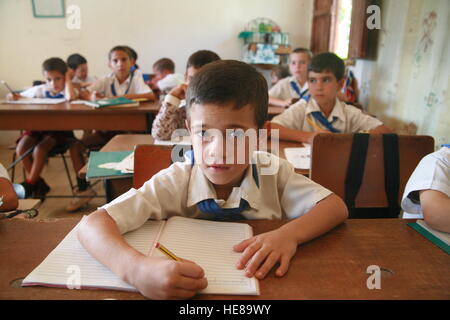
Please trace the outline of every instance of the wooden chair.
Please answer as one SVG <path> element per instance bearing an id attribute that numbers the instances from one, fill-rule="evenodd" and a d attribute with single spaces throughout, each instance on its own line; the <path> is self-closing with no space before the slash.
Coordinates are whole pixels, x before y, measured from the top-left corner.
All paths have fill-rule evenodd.
<path id="1" fill-rule="evenodd" d="M 137 189 L 141 187 L 144 183 L 161 170 L 166 168 L 170 166 L 171 162 L 171 152 L 172 148 L 171 146 L 155 145 L 136 145 L 134 152 L 134 166 L 133 187 Z"/>
<path id="2" fill-rule="evenodd" d="M 345 182 L 353 140 L 353 134 L 319 134 L 314 139 L 311 156 L 311 166 L 310 177 L 311 179 L 332 191 L 343 199 L 345 199 Z M 385 190 L 383 135 L 379 134 L 370 135 L 367 153 L 364 173 L 361 186 L 355 200 L 355 208 L 379 208 L 388 207 L 388 202 Z M 434 139 L 429 136 L 414 136 L 398 135 L 399 157 L 399 181 L 398 204 L 399 206 L 404 190 L 405 186 L 410 176 L 422 158 L 426 155 L 434 151 Z"/>

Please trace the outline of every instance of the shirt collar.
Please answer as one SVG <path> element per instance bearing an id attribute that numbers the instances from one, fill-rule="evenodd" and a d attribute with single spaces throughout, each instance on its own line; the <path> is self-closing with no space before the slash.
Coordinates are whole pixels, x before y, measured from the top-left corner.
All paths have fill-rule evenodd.
<path id="1" fill-rule="evenodd" d="M 130 82 L 131 80 L 131 72 L 129 75 L 127 79 L 121 84 L 119 84 L 119 82 L 117 78 L 113 72 L 110 76 L 116 87 L 116 85 L 118 86 L 122 86 L 126 84 L 127 86 Z"/>
<path id="2" fill-rule="evenodd" d="M 339 101 L 336 97 L 336 101 L 332 111 L 330 115 L 327 120 L 332 121 L 335 117 L 339 119 L 340 120 L 345 121 L 344 107 L 343 102 Z M 322 111 L 317 103 L 314 98 L 311 98 L 308 102 L 306 106 L 306 115 L 307 115 L 315 111 Z"/>
<path id="3" fill-rule="evenodd" d="M 234 187 L 228 199 L 224 200 L 218 200 L 216 193 L 212 184 L 203 173 L 198 165 L 194 165 L 192 168 L 189 182 L 187 204 L 188 207 L 195 205 L 199 202 L 206 199 L 214 198 L 220 207 L 225 208 L 235 208 L 239 207 L 241 197 L 249 203 L 250 207 L 257 210 L 259 207 L 260 192 L 253 177 L 252 168 L 251 164 L 246 170 L 245 175 L 239 187 Z"/>
<path id="4" fill-rule="evenodd" d="M 289 79 L 289 83 L 290 82 L 294 81 L 293 82 L 297 83 L 298 87 L 300 88 L 301 92 L 304 92 L 307 88 L 308 90 L 308 83 L 306 80 L 303 86 L 301 86 L 299 82 L 297 80 L 295 76 L 291 76 Z"/>

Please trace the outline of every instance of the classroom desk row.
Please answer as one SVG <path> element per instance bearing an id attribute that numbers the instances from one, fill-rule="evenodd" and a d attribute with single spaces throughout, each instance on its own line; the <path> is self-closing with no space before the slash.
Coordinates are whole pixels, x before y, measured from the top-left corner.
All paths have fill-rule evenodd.
<path id="1" fill-rule="evenodd" d="M 160 107 L 158 102 L 143 102 L 137 107 L 112 107 L 97 109 L 81 104 L 73 104 L 66 102 L 58 104 L 16 104 L 0 103 L 0 130 L 91 130 L 89 129 L 104 130 L 145 131 L 150 130 L 151 122 L 159 110 Z M 269 109 L 269 119 L 282 112 L 284 108 L 271 106 Z"/>
<path id="2" fill-rule="evenodd" d="M 260 284 L 261 296 L 197 295 L 196 299 L 359 299 L 450 299 L 450 256 L 407 225 L 408 221 L 399 219 L 352 219 L 345 222 L 321 237 L 300 246 L 292 259 L 288 273 L 283 277 L 275 277 L 273 269 Z M 20 287 L 21 280 L 33 270 L 57 245 L 74 226 L 79 222 L 80 218 L 68 218 L 43 221 L 12 219 L 0 220 L 0 299 L 145 299 L 139 293 L 105 290 L 70 290 L 62 288 L 32 287 Z M 278 220 L 254 220 L 245 222 L 253 227 L 254 235 L 275 229 L 287 222 Z M 381 269 L 378 285 L 373 274 L 367 272 L 369 266 L 377 266 Z"/>
<path id="3" fill-rule="evenodd" d="M 120 134 L 113 137 L 100 151 L 104 152 L 119 151 L 129 151 L 134 150 L 134 147 L 139 144 L 153 144 L 154 140 L 152 136 L 148 134 Z M 124 177 L 104 180 L 106 196 L 106 201 L 110 202 L 118 196 L 124 193 L 133 187 L 133 180 L 131 175 Z M 279 156 L 285 159 L 284 150 L 286 148 L 302 147 L 301 143 L 290 142 L 286 141 L 280 141 L 279 146 Z M 78 173 L 78 177 L 86 178 L 87 166 L 84 166 Z M 309 171 L 305 170 L 296 169 L 296 172 L 301 174 L 308 175 Z"/>

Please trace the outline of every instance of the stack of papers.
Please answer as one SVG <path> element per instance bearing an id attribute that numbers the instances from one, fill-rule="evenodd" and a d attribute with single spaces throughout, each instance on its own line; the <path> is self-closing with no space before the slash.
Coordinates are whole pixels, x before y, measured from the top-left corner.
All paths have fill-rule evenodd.
<path id="1" fill-rule="evenodd" d="M 284 151 L 287 160 L 297 169 L 310 169 L 311 165 L 311 147 L 309 146 L 304 146 L 306 147 L 298 148 L 285 148 Z"/>

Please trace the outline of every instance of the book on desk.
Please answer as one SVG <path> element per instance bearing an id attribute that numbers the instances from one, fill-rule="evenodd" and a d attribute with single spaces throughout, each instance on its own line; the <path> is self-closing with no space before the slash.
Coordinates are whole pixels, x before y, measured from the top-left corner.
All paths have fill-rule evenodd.
<path id="1" fill-rule="evenodd" d="M 135 107 L 139 106 L 139 102 L 122 97 L 117 97 L 119 98 L 106 99 L 102 99 L 94 101 L 84 101 L 84 104 L 95 108 L 100 108 L 116 106 L 125 107 Z"/>
<path id="2" fill-rule="evenodd" d="M 134 151 L 115 151 L 109 152 L 91 151 L 89 155 L 86 177 L 88 181 L 96 179 L 110 179 L 127 177 L 133 175 L 134 156 Z"/>
<path id="3" fill-rule="evenodd" d="M 124 234 L 125 240 L 134 248 L 145 255 L 166 258 L 160 251 L 153 247 L 158 241 L 171 250 L 176 256 L 196 262 L 204 269 L 205 275 L 208 280 L 208 287 L 200 292 L 206 294 L 227 294 L 260 295 L 258 279 L 246 277 L 244 270 L 238 270 L 235 265 L 242 253 L 233 251 L 233 245 L 252 236 L 253 232 L 251 227 L 244 223 L 210 221 L 176 216 L 166 220 L 150 220 L 146 222 L 138 229 Z M 107 289 L 129 291 L 137 291 L 134 287 L 123 281 L 116 275 L 90 255 L 79 242 L 77 237 L 78 223 L 48 256 L 22 281 L 22 286 L 43 286 L 85 289 Z M 77 266 L 80 275 L 78 283 L 68 283 L 70 276 L 67 272 L 71 266 Z"/>

